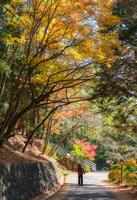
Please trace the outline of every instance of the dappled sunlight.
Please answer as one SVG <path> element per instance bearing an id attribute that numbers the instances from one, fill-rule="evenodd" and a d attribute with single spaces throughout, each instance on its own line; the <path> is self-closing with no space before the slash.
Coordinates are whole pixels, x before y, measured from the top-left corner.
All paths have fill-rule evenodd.
<path id="1" fill-rule="evenodd" d="M 84 185 L 82 186 L 78 186 L 77 181 L 77 174 L 75 173 L 70 174 L 68 178 L 68 182 L 63 189 L 59 194 L 59 196 L 55 196 L 52 200 L 92 200 L 116 200 L 116 198 L 112 192 L 111 191 L 112 186 L 111 185 L 107 185 L 106 181 L 107 179 L 107 173 L 99 172 L 93 172 L 91 173 L 87 173 L 84 177 Z"/>
<path id="2" fill-rule="evenodd" d="M 77 197 L 73 198 L 69 198 L 66 200 L 74 200 L 75 199 L 82 200 L 86 199 L 85 200 L 88 198 L 78 198 L 80 197 L 76 198 Z M 107 198 L 96 198 L 96 200 L 111 200 L 113 199 Z M 90 198 L 89 200 L 94 200 L 94 198 Z"/>

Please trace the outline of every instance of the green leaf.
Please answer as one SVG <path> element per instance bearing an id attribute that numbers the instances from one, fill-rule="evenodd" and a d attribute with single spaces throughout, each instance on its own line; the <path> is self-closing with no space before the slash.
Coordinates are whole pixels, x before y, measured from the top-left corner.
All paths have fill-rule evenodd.
<path id="1" fill-rule="evenodd" d="M 8 76 L 11 72 L 10 65 L 9 67 L 8 63 L 1 59 L 0 60 L 0 73 L 4 74 Z"/>

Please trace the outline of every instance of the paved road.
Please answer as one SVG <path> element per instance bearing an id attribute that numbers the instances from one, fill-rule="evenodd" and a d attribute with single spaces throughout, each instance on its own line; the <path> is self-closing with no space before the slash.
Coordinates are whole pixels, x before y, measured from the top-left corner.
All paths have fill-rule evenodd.
<path id="1" fill-rule="evenodd" d="M 94 173 L 96 172 L 93 173 L 89 173 L 85 175 L 84 176 L 84 185 L 82 186 L 78 186 L 77 183 L 77 174 L 70 175 L 68 178 L 68 184 L 63 189 L 63 190 L 53 196 L 50 200 L 118 200 L 110 190 L 109 185 L 108 187 L 104 180 L 107 180 L 107 173 L 98 172 Z"/>

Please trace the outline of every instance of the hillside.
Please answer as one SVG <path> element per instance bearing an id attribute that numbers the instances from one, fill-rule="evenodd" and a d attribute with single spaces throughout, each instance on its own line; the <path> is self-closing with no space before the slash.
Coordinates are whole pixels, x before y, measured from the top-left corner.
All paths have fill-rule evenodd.
<path id="1" fill-rule="evenodd" d="M 22 150 L 25 144 L 26 138 L 19 134 L 14 137 L 9 139 L 9 140 L 0 150 L 0 163 L 19 163 L 26 162 L 24 163 L 36 162 L 45 162 L 48 160 L 52 160 L 52 162 L 54 162 L 56 161 L 46 155 L 42 155 L 41 152 L 41 151 L 43 144 L 41 140 L 35 139 L 32 145 L 28 145 L 28 146 L 25 153 L 22 153 Z"/>

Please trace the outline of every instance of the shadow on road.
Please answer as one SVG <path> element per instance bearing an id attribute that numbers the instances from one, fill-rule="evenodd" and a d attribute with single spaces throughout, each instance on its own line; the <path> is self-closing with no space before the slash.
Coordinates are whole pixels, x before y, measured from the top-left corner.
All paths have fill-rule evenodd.
<path id="1" fill-rule="evenodd" d="M 86 184 L 82 186 L 78 186 L 77 184 L 67 184 L 64 188 L 59 194 L 59 195 L 52 197 L 52 200 L 116 200 L 116 197 L 112 193 L 108 191 L 109 190 L 101 185 L 93 184 Z"/>
<path id="2" fill-rule="evenodd" d="M 84 175 L 84 185 L 82 186 L 78 186 L 77 182 L 78 182 L 76 173 L 73 173 L 68 176 L 68 180 L 67 183 L 59 193 L 54 195 L 50 200 L 117 200 L 117 199 L 114 192 L 113 194 L 111 191 L 111 188 L 107 185 L 105 181 L 107 181 L 107 173 L 97 172 L 93 172 L 95 173 L 88 173 Z"/>
<path id="3" fill-rule="evenodd" d="M 76 199 L 79 200 L 92 200 L 90 199 L 95 200 L 113 200 L 115 199 L 114 195 L 110 192 L 106 190 L 106 188 L 102 187 L 104 186 L 93 184 L 89 184 L 82 186 L 78 186 L 74 184 L 72 184 L 71 187 L 71 192 L 67 195 L 67 199 L 70 200 Z"/>

